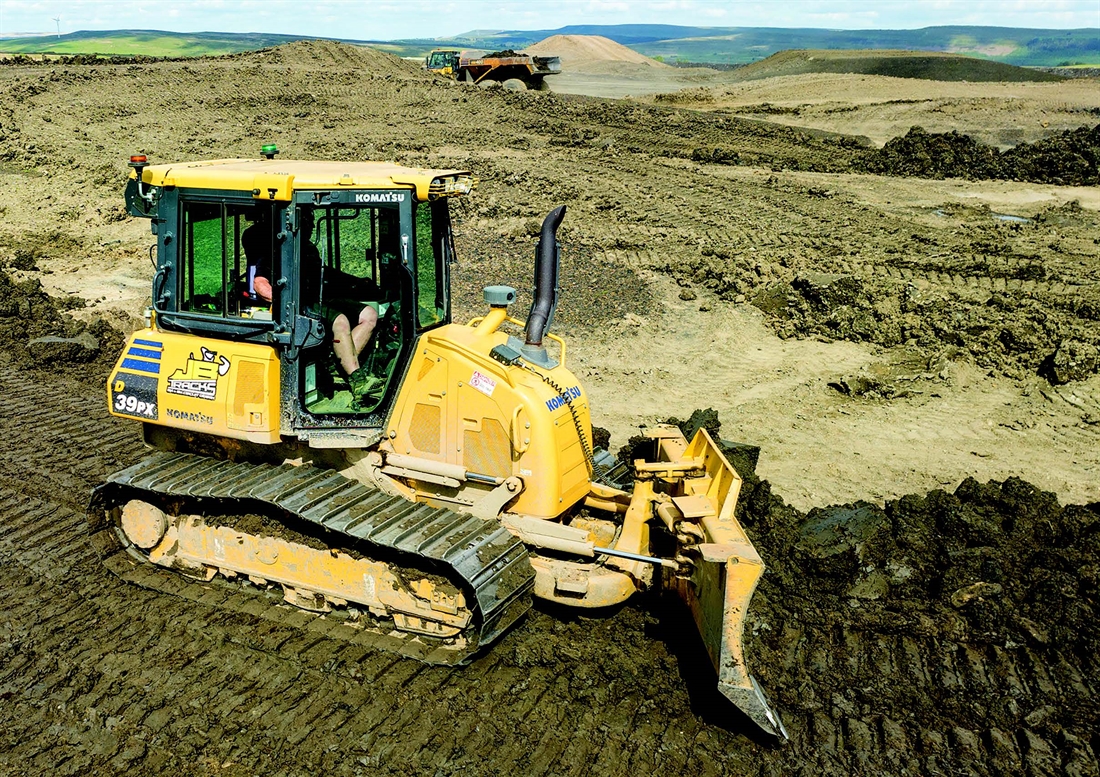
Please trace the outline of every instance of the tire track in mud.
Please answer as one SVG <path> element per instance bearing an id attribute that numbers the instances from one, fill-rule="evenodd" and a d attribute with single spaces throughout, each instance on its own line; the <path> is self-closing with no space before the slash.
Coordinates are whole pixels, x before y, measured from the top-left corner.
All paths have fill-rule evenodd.
<path id="1" fill-rule="evenodd" d="M 817 712 L 787 721 L 795 746 L 814 768 L 806 772 L 824 774 L 872 773 L 875 768 L 891 774 L 1020 774 L 1011 765 L 1027 763 L 1026 773 L 1035 775 L 1096 774 L 1093 746 L 1072 731 L 1046 733 L 1027 728 L 1008 731 L 983 723 L 998 718 L 992 707 L 1000 702 L 1035 710 L 1027 719 L 1043 726 L 1044 706 L 1036 701 L 1074 695 L 1081 701 L 1092 698 L 1093 689 L 1082 680 L 1096 663 L 1074 666 L 1063 657 L 1053 657 L 1028 649 L 983 648 L 959 642 L 888 636 L 845 627 L 812 652 L 801 666 L 787 668 L 802 677 L 817 675 L 856 676 L 863 687 L 855 702 L 834 691 L 832 715 Z M 924 707 L 929 701 L 943 705 L 935 726 L 912 720 L 912 711 L 876 704 L 875 692 L 885 676 L 912 685 L 916 696 L 924 696 Z"/>
<path id="2" fill-rule="evenodd" d="M 5 398 L 0 407 L 0 421 L 6 430 L 8 443 L 0 451 L 0 464 L 8 481 L 22 483 L 17 487 L 25 493 L 51 495 L 79 510 L 84 508 L 90 483 L 99 482 L 108 472 L 137 460 L 141 454 L 140 430 L 134 425 L 119 421 L 105 414 L 103 394 L 75 381 L 51 379 L 39 374 L 30 374 L 0 369 L 0 394 Z"/>
<path id="3" fill-rule="evenodd" d="M 0 679 L 4 691 L 15 694 L 29 675 L 35 679 L 47 672 L 51 679 L 43 688 L 37 681 L 15 706 L 22 717 L 41 703 L 61 699 L 72 720 L 59 724 L 62 731 L 68 726 L 87 730 L 66 733 L 88 752 L 71 760 L 72 768 L 57 773 L 83 773 L 90 766 L 121 767 L 126 754 L 151 749 L 161 730 L 181 731 L 191 718 L 189 710 L 198 700 L 214 719 L 230 720 L 248 707 L 280 720 L 288 742 L 307 754 L 331 747 L 330 732 L 339 727 L 339 739 L 362 742 L 364 752 L 374 752 L 367 762 L 380 767 L 410 759 L 424 767 L 454 763 L 456 751 L 467 752 L 471 739 L 442 735 L 449 744 L 441 749 L 440 734 L 448 731 L 452 713 L 438 695 L 468 707 L 471 688 L 489 692 L 475 711 L 461 723 L 476 734 L 484 722 L 494 720 L 494 710 L 515 706 L 513 689 L 521 688 L 518 713 L 536 715 L 533 729 L 543 746 L 534 750 L 532 765 L 562 743 L 555 726 L 570 710 L 568 680 L 562 679 L 561 667 L 539 667 L 530 673 L 502 664 L 500 657 L 493 653 L 464 670 L 440 670 L 380 653 L 333 655 L 331 643 L 285 628 L 224 617 L 205 608 L 121 585 L 98 567 L 88 547 L 83 544 L 83 515 L 60 504 L 28 500 L 21 494 L 0 494 L 0 549 L 17 577 L 30 576 L 32 583 L 12 591 L 19 605 L 11 611 L 9 623 L 17 631 L 26 622 L 34 647 Z M 5 765 L 35 774 L 54 747 L 18 746 L 4 756 L 12 759 Z M 162 686 L 150 699 L 126 677 L 141 667 L 142 677 Z M 81 663 L 107 667 L 90 674 L 55 656 L 80 653 Z M 640 707 L 641 694 L 625 696 L 625 708 L 613 717 L 630 723 L 630 710 Z M 471 741 L 490 752 L 500 732 L 490 732 Z M 187 643 L 195 654 L 182 663 L 173 656 L 177 643 Z M 226 667 L 257 664 L 240 678 L 227 675 Z M 82 695 L 73 695 L 70 680 L 91 685 Z M 20 730 L 22 741 L 41 742 L 41 737 L 29 736 L 33 727 Z M 545 705 L 557 713 L 546 721 L 535 714 Z M 588 745 L 579 747 L 580 764 L 594 755 Z M 600 741 L 594 728 L 580 741 Z M 561 753 L 546 760 L 548 768 L 561 760 Z M 170 677 L 155 671 L 158 666 L 171 669 Z M 127 731 L 125 743 L 112 732 Z M 49 623 L 48 636 L 38 626 Z M 287 681 L 287 663 L 294 678 Z M 370 708 L 368 716 L 354 711 Z M 383 743 L 380 758 L 374 748 Z"/>
<path id="4" fill-rule="evenodd" d="M 10 499 L 12 505 L 0 514 L 5 528 L 16 526 L 0 542 L 9 569 L 34 583 L 14 590 L 16 605 L 8 614 L 9 630 L 18 633 L 24 621 L 33 626 L 24 632 L 31 643 L 21 645 L 22 660 L 0 678 L 0 688 L 26 705 L 70 697 L 66 687 L 77 665 L 56 657 L 79 651 L 99 669 L 89 671 L 90 689 L 70 702 L 95 718 L 122 717 L 113 727 L 131 729 L 133 737 L 187 720 L 190 707 L 211 708 L 222 721 L 229 721 L 240 706 L 266 705 L 293 746 L 314 733 L 312 723 L 341 704 L 349 711 L 369 704 L 378 722 L 394 715 L 398 688 L 429 696 L 422 674 L 440 674 L 412 661 L 397 662 L 380 654 L 356 665 L 378 685 L 355 687 L 348 679 L 323 670 L 335 656 L 316 648 L 324 641 L 292 629 L 259 627 L 247 620 L 222 618 L 217 611 L 121 585 L 100 570 L 86 545 L 71 555 L 61 554 L 83 535 L 83 517 L 65 507 Z M 21 746 L 8 752 L 11 767 L 22 764 L 28 773 L 38 773 L 33 751 Z M 164 702 L 147 699 L 138 684 L 150 672 Z M 104 765 L 96 757 L 106 745 L 96 742 L 84 763 Z M 247 634 L 248 648 L 228 644 L 240 631 Z M 184 644 L 192 654 L 181 661 L 172 655 Z M 92 732 L 91 737 L 110 743 L 111 736 Z M 141 666 L 143 676 L 132 681 L 128 676 Z M 161 706 L 176 697 L 186 704 Z M 72 773 L 81 773 L 85 765 L 75 764 Z M 50 676 L 44 687 L 39 677 Z"/>
<path id="5" fill-rule="evenodd" d="M 839 266 L 844 271 L 866 277 L 876 277 L 899 281 L 942 287 L 964 294 L 1002 292 L 1029 294 L 1047 293 L 1063 296 L 1071 296 L 1092 292 L 1100 288 L 1097 284 L 1077 284 L 1060 281 L 1050 281 L 957 273 L 917 268 L 909 268 L 873 263 L 854 263 L 844 262 Z"/>
<path id="6" fill-rule="evenodd" d="M 83 500 L 96 477 L 141 453 L 133 430 L 88 409 L 95 391 L 61 378 L 52 383 L 0 371 L 0 386 L 13 400 L 3 416 L 11 443 L 3 458 L 10 476 L 0 489 L 0 583 L 10 602 L 0 633 L 1 728 L 10 734 L 0 751 L 0 767 L 13 775 L 138 771 L 193 774 L 196 766 L 226 774 L 330 772 L 337 775 L 422 773 L 443 769 L 469 773 L 640 774 L 644 773 L 745 774 L 1003 773 L 1091 775 L 1096 744 L 1068 731 L 1045 733 L 1040 725 L 1016 731 L 980 725 L 989 705 L 1074 697 L 1095 699 L 1098 665 L 1063 654 L 892 634 L 873 624 L 804 625 L 792 651 L 774 667 L 812 696 L 832 693 L 831 707 L 811 709 L 795 698 L 780 701 L 793 741 L 780 747 L 715 724 L 724 714 L 704 672 L 687 669 L 701 658 L 690 639 L 669 635 L 691 629 L 674 613 L 666 619 L 632 608 L 597 619 L 539 611 L 465 669 L 435 668 L 215 607 L 225 594 L 212 591 L 208 606 L 127 586 L 101 568 L 84 538 Z M 874 688 L 884 682 L 910 685 L 915 699 L 938 700 L 945 708 L 942 729 L 904 719 L 904 710 L 876 709 Z M 76 446 L 57 447 L 72 435 L 105 442 L 93 461 Z M 854 676 L 864 684 L 856 693 L 838 686 L 836 678 Z M 71 484 L 58 487 L 51 476 L 60 469 L 72 471 Z M 46 426 L 25 413 L 30 404 L 49 413 Z"/>

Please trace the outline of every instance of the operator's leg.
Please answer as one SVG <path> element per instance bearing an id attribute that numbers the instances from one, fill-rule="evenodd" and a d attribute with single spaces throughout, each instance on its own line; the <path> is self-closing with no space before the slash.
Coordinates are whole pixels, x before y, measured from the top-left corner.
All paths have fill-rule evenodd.
<path id="1" fill-rule="evenodd" d="M 354 346 L 355 362 L 358 367 L 358 357 L 362 352 L 369 341 L 378 321 L 378 315 L 375 309 L 367 305 L 360 311 L 358 323 L 351 331 L 351 339 Z"/>
<path id="2" fill-rule="evenodd" d="M 332 321 L 333 341 L 333 349 L 346 375 L 350 375 L 359 368 L 358 355 L 360 349 L 356 348 L 353 335 L 353 331 L 346 315 L 341 313 Z"/>

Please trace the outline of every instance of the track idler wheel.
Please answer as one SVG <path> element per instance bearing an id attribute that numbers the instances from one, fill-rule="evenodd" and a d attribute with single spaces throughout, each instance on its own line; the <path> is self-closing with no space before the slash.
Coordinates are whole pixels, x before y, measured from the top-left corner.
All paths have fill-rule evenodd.
<path id="1" fill-rule="evenodd" d="M 121 528 L 127 539 L 137 547 L 147 551 L 159 544 L 166 534 L 169 524 L 168 518 L 164 511 L 146 502 L 134 499 L 126 503 L 121 512 L 120 523 Z"/>

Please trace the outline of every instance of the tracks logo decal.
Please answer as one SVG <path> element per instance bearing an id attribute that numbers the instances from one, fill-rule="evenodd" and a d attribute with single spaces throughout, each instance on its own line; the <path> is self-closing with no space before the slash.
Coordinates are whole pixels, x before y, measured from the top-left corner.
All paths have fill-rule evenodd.
<path id="1" fill-rule="evenodd" d="M 218 379 L 229 371 L 230 367 L 229 359 L 205 348 L 200 346 L 201 359 L 196 359 L 193 353 L 189 356 L 185 368 L 178 370 L 169 376 L 166 389 L 167 393 L 201 399 L 215 400 Z"/>

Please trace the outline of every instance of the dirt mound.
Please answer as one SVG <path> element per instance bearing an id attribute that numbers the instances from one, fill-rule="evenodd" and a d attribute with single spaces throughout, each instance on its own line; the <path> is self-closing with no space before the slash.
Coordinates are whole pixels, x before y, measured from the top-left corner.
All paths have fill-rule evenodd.
<path id="1" fill-rule="evenodd" d="M 891 140 L 881 149 L 871 153 L 867 166 L 869 171 L 885 174 L 935 178 L 962 177 L 977 179 L 1000 177 L 1001 170 L 1000 159 L 997 150 L 977 142 L 967 135 L 955 132 L 945 133 L 928 133 L 920 127 L 914 127 L 905 135 Z"/>
<path id="2" fill-rule="evenodd" d="M 747 65 L 735 71 L 736 80 L 751 80 L 778 76 L 814 73 L 849 73 L 944 81 L 998 82 L 1054 81 L 1063 79 L 1058 75 L 981 59 L 946 53 L 914 51 L 865 50 L 790 50 L 777 53 L 765 59 Z"/>
<path id="3" fill-rule="evenodd" d="M 181 58 L 157 57 L 145 55 L 109 55 L 87 54 L 65 55 L 52 57 L 34 56 L 19 54 L 0 56 L 0 66 L 53 65 L 114 65 L 145 64 L 161 61 L 177 61 Z"/>
<path id="4" fill-rule="evenodd" d="M 1100 652 L 1100 504 L 1061 506 L 1055 497 L 1017 478 L 983 484 L 968 478 L 951 493 L 940 490 L 902 497 L 881 507 L 866 502 L 817 508 L 804 513 L 790 507 L 755 475 L 755 447 L 720 442 L 744 479 L 737 514 L 769 567 L 753 599 L 745 632 L 749 663 L 794 732 L 786 747 L 761 754 L 760 772 L 841 775 L 952 773 L 1019 773 L 1050 774 L 1089 773 L 1100 710 L 1088 685 L 1077 681 L 1091 671 Z M 687 421 L 668 420 L 690 435 L 701 425 L 717 440 L 722 426 L 714 410 L 696 410 Z M 690 630 L 670 602 L 666 620 Z M 640 437 L 627 445 L 619 455 L 627 461 Z M 689 646 L 681 646 L 681 661 L 692 657 Z"/>
<path id="5" fill-rule="evenodd" d="M 969 642 L 1000 644 L 1060 645 L 1082 655 L 1098 655 L 1100 640 L 1097 557 L 1100 552 L 1100 504 L 1060 506 L 1055 497 L 1018 478 L 983 484 L 968 478 L 952 493 L 936 491 L 888 502 L 884 509 L 869 503 L 817 508 L 804 515 L 785 506 L 765 482 L 757 483 L 748 494 L 745 522 L 753 526 L 775 576 L 772 583 L 782 594 L 780 607 L 801 623 L 815 620 L 816 600 L 860 600 L 863 610 L 893 610 L 895 633 L 938 630 Z M 933 624 L 919 622 L 918 612 L 932 619 Z M 790 603 L 802 599 L 805 609 Z M 767 598 L 776 605 L 774 593 Z"/>
<path id="6" fill-rule="evenodd" d="M 72 319 L 65 311 L 86 306 L 85 300 L 75 296 L 59 300 L 46 294 L 39 279 L 17 281 L 0 269 L 0 364 L 23 369 L 42 368 L 57 368 L 72 371 L 74 365 L 90 365 L 79 370 L 99 374 L 116 359 L 123 342 L 121 335 L 101 320 L 88 324 Z"/>
<path id="7" fill-rule="evenodd" d="M 1055 136 L 1029 144 L 1021 144 L 1002 153 L 1002 177 L 1016 180 L 1072 186 L 1095 186 L 1100 184 L 1100 125 L 1062 132 Z"/>
<path id="8" fill-rule="evenodd" d="M 669 66 L 638 53 L 616 42 L 601 36 L 575 35 L 554 35 L 528 47 L 527 52 L 534 54 L 559 56 L 564 64 L 575 70 L 584 69 L 597 64 L 616 63 L 626 63 L 655 68 L 665 68 Z"/>
<path id="9" fill-rule="evenodd" d="M 363 73 L 403 75 L 423 74 L 423 70 L 416 64 L 375 48 L 323 40 L 302 40 L 275 47 L 224 57 L 224 59 L 235 59 L 267 65 L 288 65 L 300 68 L 329 67 L 336 66 L 342 69 L 360 69 Z"/>
<path id="10" fill-rule="evenodd" d="M 1100 124 L 1061 133 L 1034 143 L 1023 143 L 1003 152 L 980 143 L 967 135 L 956 133 L 930 133 L 919 127 L 913 127 L 906 135 L 892 139 L 881 149 L 869 151 L 863 165 L 867 171 L 883 174 L 933 178 L 1006 179 L 1072 186 L 1093 186 L 1100 183 Z"/>
<path id="11" fill-rule="evenodd" d="M 1028 742 L 1050 736 L 1063 743 L 1062 753 L 1039 744 L 1056 773 L 1060 762 L 1070 774 L 1091 761 L 1088 743 L 1100 724 L 1100 709 L 1086 686 L 1074 686 L 1070 676 L 1091 666 L 1099 650 L 1100 504 L 1061 507 L 1053 496 L 1015 478 L 1001 483 L 964 481 L 953 494 L 940 491 L 904 497 L 881 508 L 865 503 L 815 509 L 804 515 L 785 506 L 764 481 L 747 488 L 746 524 L 770 569 L 757 592 L 747 648 L 764 683 L 781 709 L 812 718 L 815 740 L 846 735 L 850 747 L 857 741 L 877 742 L 870 760 L 894 764 L 885 772 L 903 774 L 920 758 L 932 756 L 971 770 L 985 758 L 1007 773 L 1029 752 Z M 1081 657 L 1078 668 L 1047 685 L 1020 683 L 1021 673 L 1049 672 L 1069 656 Z M 950 752 L 937 753 L 937 738 L 946 732 L 956 741 Z M 860 768 L 847 772 L 837 765 L 821 773 L 874 773 Z M 822 653 L 839 651 L 838 661 L 825 662 Z M 873 710 L 873 721 L 859 717 Z"/>

